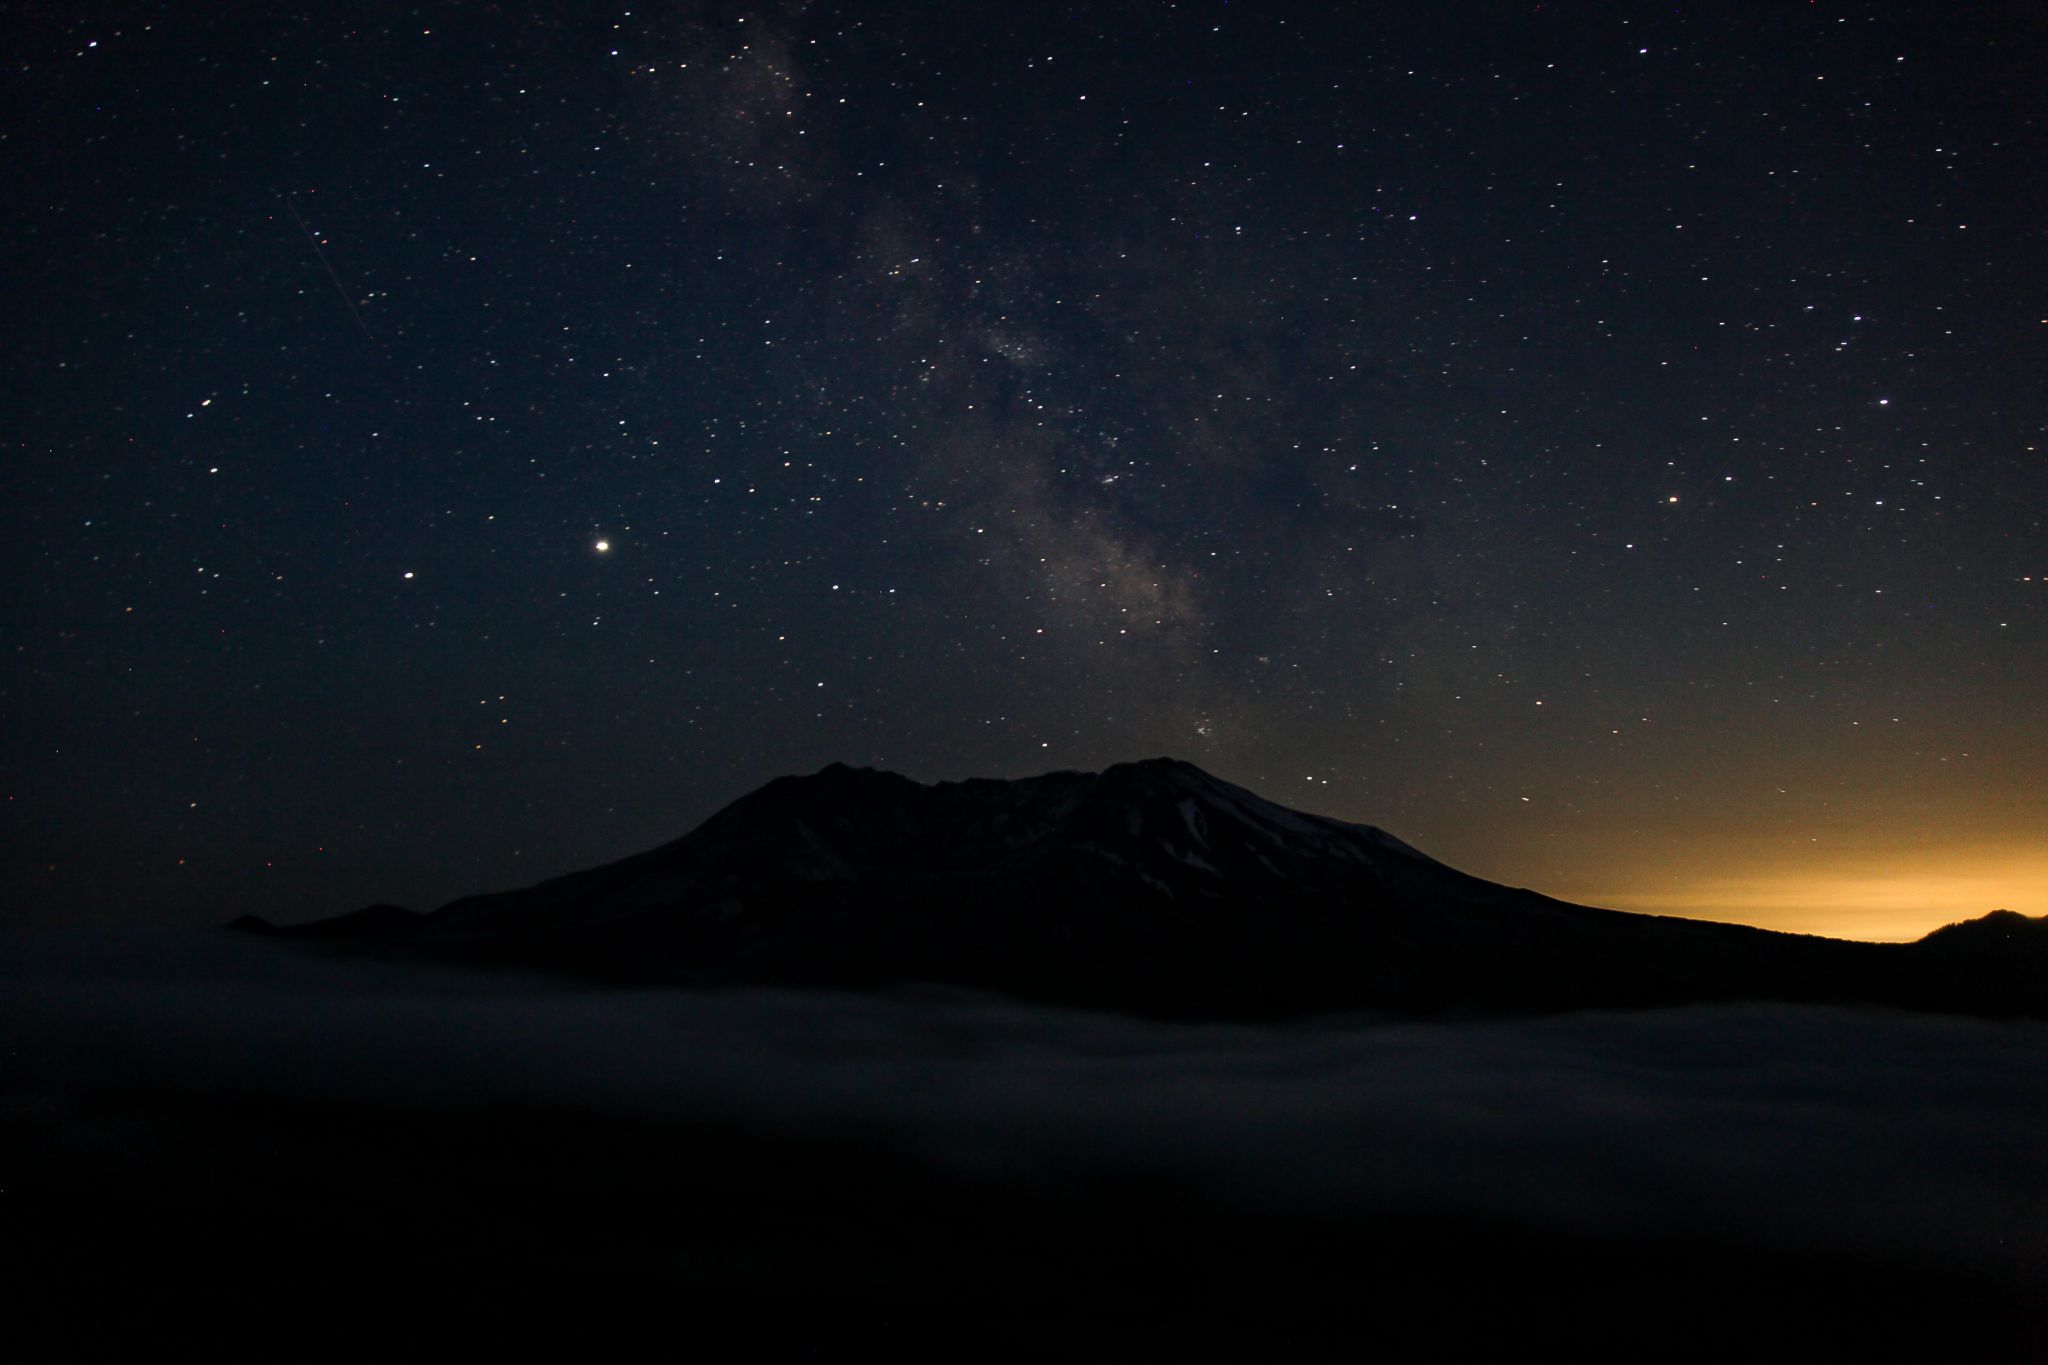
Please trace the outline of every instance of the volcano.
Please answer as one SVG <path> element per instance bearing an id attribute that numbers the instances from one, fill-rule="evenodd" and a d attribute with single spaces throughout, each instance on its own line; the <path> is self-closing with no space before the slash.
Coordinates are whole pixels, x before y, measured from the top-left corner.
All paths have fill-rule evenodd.
<path id="1" fill-rule="evenodd" d="M 386 905 L 288 929 L 246 918 L 236 928 L 396 954 L 539 967 L 641 982 L 869 990 L 927 984 L 987 991 L 1043 1002 L 1161 1017 L 1266 1018 L 1350 1011 L 1545 1011 L 1746 999 L 1871 1003 L 1982 1014 L 2048 1013 L 2040 933 L 1988 935 L 1953 926 L 1913 945 L 1860 943 L 1580 906 L 1470 876 L 1434 860 L 1381 829 L 1292 810 L 1172 758 L 1028 778 L 922 784 L 897 774 L 840 765 L 767 783 L 668 845 L 516 891 L 465 898 L 425 915 Z M 1993 937 L 2022 944 L 2010 953 L 1955 950 Z M 1991 924 L 2036 923 L 1998 911 Z"/>

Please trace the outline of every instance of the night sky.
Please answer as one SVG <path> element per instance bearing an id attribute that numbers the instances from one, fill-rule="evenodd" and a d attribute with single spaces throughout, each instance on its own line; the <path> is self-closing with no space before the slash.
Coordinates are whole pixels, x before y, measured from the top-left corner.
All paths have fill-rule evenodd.
<path id="1" fill-rule="evenodd" d="M 2022 4 L 710 4 L 9 6 L 0 130 L 6 319 L 0 389 L 1 886 L 21 919 L 206 925 L 249 910 L 292 920 L 387 899 L 420 908 L 598 863 L 663 842 L 769 777 L 843 760 L 930 779 L 1025 775 L 1172 753 L 1287 804 L 1378 825 L 1465 871 L 1576 900 L 1864 937 L 1904 937 L 1997 907 L 2048 912 L 2048 217 L 2044 24 Z"/>

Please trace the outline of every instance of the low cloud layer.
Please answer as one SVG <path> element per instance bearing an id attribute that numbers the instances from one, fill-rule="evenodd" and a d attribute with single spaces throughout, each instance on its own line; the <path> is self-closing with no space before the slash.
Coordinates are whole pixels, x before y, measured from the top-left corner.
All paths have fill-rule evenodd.
<path id="1" fill-rule="evenodd" d="M 1582 1232 L 1738 1239 L 1785 1248 L 1926 1258 L 2017 1287 L 2048 1288 L 2048 1197 L 2037 1175 L 2048 1144 L 2048 1025 L 1758 1005 L 1516 1021 L 1329 1021 L 1293 1027 L 1185 1026 L 1043 1010 L 977 997 L 861 998 L 816 994 L 592 990 L 532 977 L 441 974 L 416 968 L 348 963 L 257 940 L 110 934 L 11 938 L 0 963 L 0 1034 L 9 1040 L 8 1108 L 49 1123 L 95 1099 L 152 1091 L 365 1103 L 403 1110 L 527 1104 L 682 1120 L 714 1119 L 777 1134 L 861 1132 L 938 1167 L 1005 1182 L 1138 1172 L 1182 1178 L 1224 1203 L 1279 1211 L 1433 1207 Z"/>

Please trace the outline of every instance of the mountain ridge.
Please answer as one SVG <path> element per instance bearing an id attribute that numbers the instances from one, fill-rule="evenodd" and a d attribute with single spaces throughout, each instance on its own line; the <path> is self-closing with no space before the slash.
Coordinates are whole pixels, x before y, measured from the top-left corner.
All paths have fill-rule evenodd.
<path id="1" fill-rule="evenodd" d="M 1379 828 L 1293 810 L 1177 759 L 1156 758 L 1085 772 L 924 784 L 895 773 L 834 763 L 808 775 L 779 777 L 732 802 L 677 839 L 621 860 L 510 891 L 461 898 L 425 915 L 385 906 L 289 929 L 245 918 L 238 928 L 404 955 L 537 966 L 648 982 L 873 989 L 925 981 L 1124 1013 L 1203 1017 L 1269 1017 L 1340 1011 L 1545 1010 L 1745 999 L 1848 1002 L 1995 1014 L 2048 1013 L 2048 933 L 1953 926 L 1913 945 L 1868 944 L 1581 906 L 1482 880 L 1441 863 Z"/>

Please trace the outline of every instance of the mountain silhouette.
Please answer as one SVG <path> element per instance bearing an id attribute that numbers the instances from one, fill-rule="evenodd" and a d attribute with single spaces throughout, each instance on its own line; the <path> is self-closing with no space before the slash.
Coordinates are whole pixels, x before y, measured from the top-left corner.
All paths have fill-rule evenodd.
<path id="1" fill-rule="evenodd" d="M 867 989 L 925 983 L 992 991 L 1039 1001 L 1163 1017 L 1254 1018 L 1346 1011 L 1540 1011 L 1744 999 L 1871 1003 L 1982 1014 L 2048 1013 L 2047 922 L 2001 912 L 1908 945 L 1859 943 L 1574 905 L 1457 872 L 1377 828 L 1294 811 L 1170 758 L 1087 772 L 924 785 L 896 774 L 835 764 L 811 775 L 779 778 L 728 806 L 680 839 L 636 856 L 518 890 L 458 900 L 428 915 L 383 905 L 294 928 L 246 917 L 233 927 L 405 955 L 529 965 L 638 981 Z"/>

